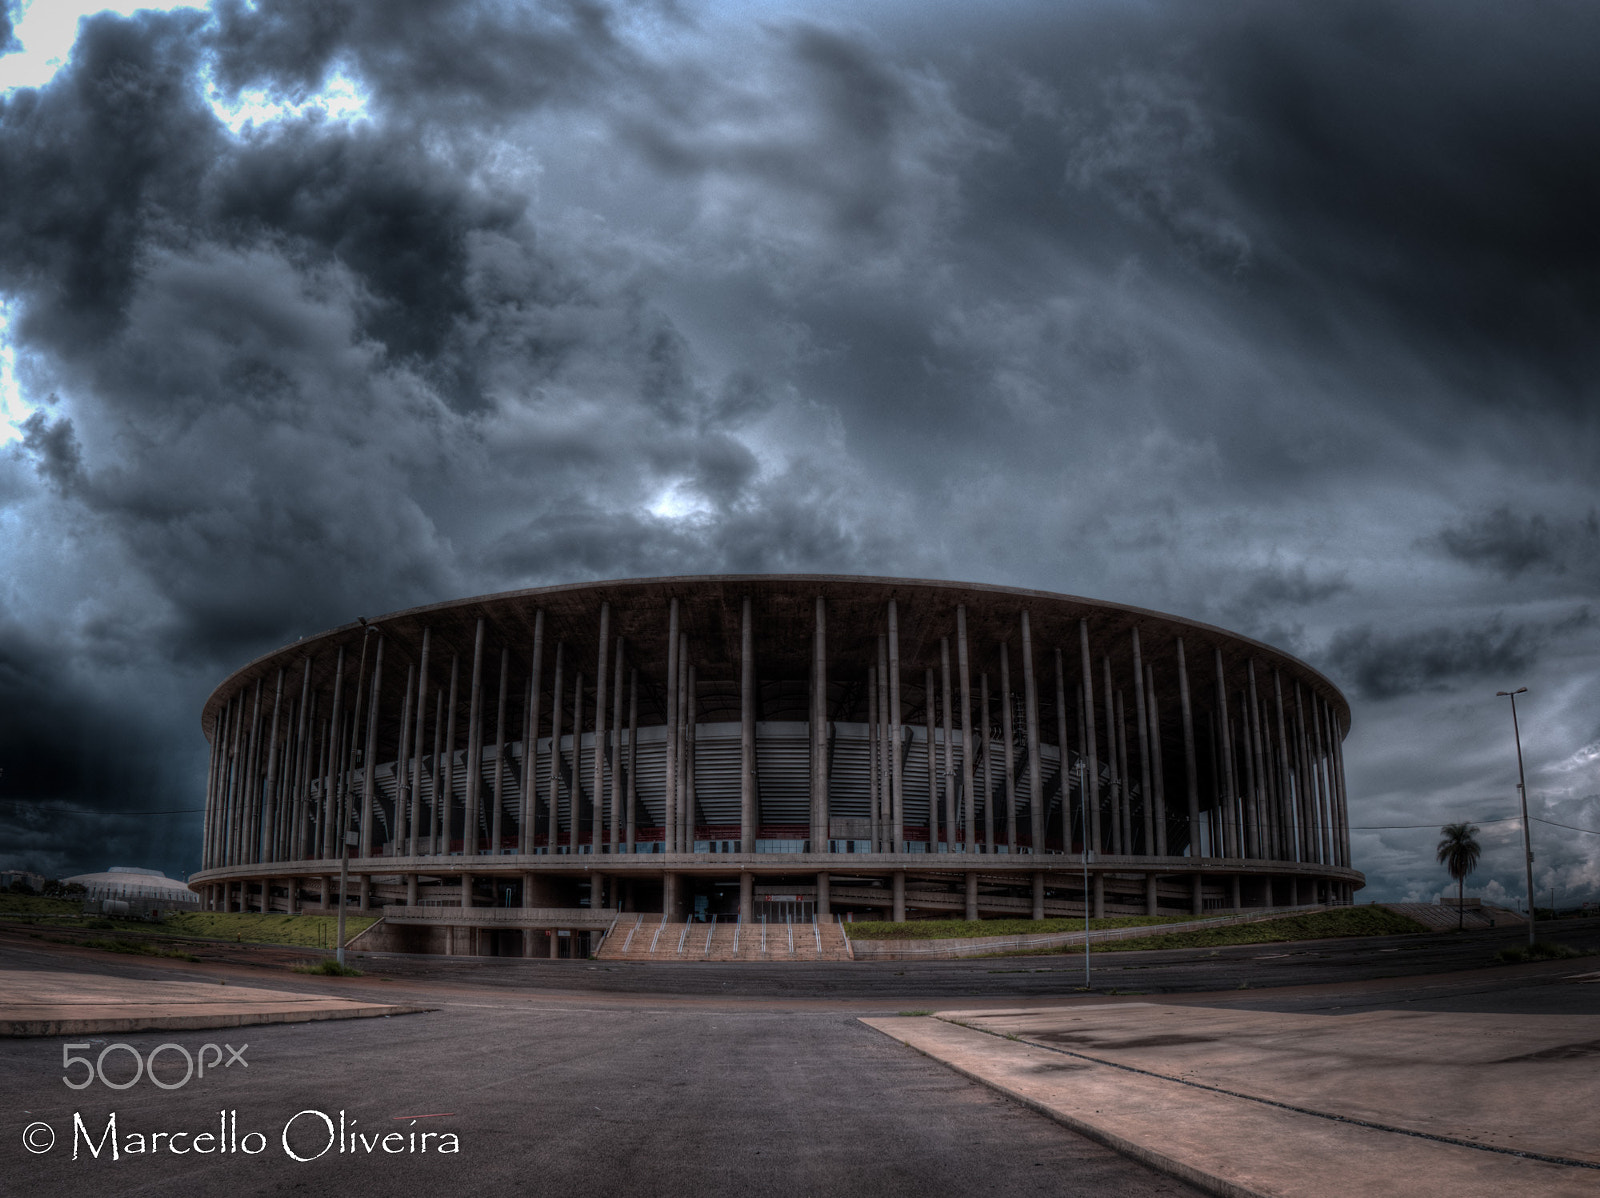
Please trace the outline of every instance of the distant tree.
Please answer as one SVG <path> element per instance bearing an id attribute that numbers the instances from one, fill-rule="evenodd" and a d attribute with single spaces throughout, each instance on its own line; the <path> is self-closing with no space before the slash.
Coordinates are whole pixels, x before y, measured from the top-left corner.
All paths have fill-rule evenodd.
<path id="1" fill-rule="evenodd" d="M 20 895 L 33 895 L 36 893 L 30 883 L 24 878 L 18 877 L 10 884 L 9 889 L 10 893 Z"/>
<path id="2" fill-rule="evenodd" d="M 44 880 L 41 893 L 47 897 L 61 897 L 65 892 L 64 884 L 60 880 L 55 878 Z"/>
<path id="3" fill-rule="evenodd" d="M 68 882 L 63 884 L 62 892 L 64 897 L 71 898 L 78 898 L 87 894 L 87 888 L 84 884 L 77 882 Z"/>
<path id="4" fill-rule="evenodd" d="M 1481 853 L 1481 848 L 1476 838 L 1479 828 L 1469 823 L 1456 823 L 1443 826 L 1441 830 L 1441 839 L 1437 846 L 1437 860 L 1446 866 L 1450 876 L 1458 882 L 1458 931 L 1464 926 L 1464 881 L 1475 869 Z"/>

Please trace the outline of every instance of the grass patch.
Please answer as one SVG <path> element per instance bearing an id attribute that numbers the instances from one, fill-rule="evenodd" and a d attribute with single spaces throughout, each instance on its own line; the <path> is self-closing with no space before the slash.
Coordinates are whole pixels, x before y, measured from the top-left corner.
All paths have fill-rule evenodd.
<path id="1" fill-rule="evenodd" d="M 349 966 L 340 965 L 336 958 L 329 957 L 316 962 L 303 962 L 295 964 L 292 969 L 297 973 L 320 976 L 339 976 L 354 977 L 365 976 L 362 970 Z"/>
<path id="2" fill-rule="evenodd" d="M 1594 954 L 1581 951 L 1565 944 L 1547 941 L 1540 941 L 1531 946 L 1516 946 L 1500 950 L 1496 956 L 1497 961 L 1507 964 L 1541 960 L 1553 960 L 1578 958 Z"/>
<path id="3" fill-rule="evenodd" d="M 918 920 L 901 922 L 879 921 L 860 921 L 843 925 L 852 940 L 917 939 L 937 939 L 1008 935 L 1023 935 L 1082 932 L 1085 921 L 1080 917 L 1050 919 Z M 1161 925 L 1192 921 L 1196 916 L 1113 916 L 1089 920 L 1090 930 Z"/>
<path id="4" fill-rule="evenodd" d="M 80 915 L 83 908 L 83 899 L 73 900 L 30 895 L 0 894 L 0 916 L 15 915 Z"/>
<path id="5" fill-rule="evenodd" d="M 56 940 L 59 942 L 124 954 L 158 957 L 197 962 L 200 958 L 190 953 L 179 950 L 164 948 L 147 941 L 104 937 L 79 940 Z"/>
<path id="6" fill-rule="evenodd" d="M 299 915 L 226 912 L 184 912 L 169 915 L 160 926 L 163 934 L 230 941 L 332 949 L 337 947 L 337 915 Z M 346 914 L 346 940 L 369 928 L 376 920 L 375 916 Z"/>
<path id="7" fill-rule="evenodd" d="M 1095 953 L 1223 947 L 1230 945 L 1353 937 L 1400 935 L 1428 931 L 1422 924 L 1380 906 L 1344 908 L 1242 924 L 1095 943 L 1091 949 Z M 1038 955 L 1082 952 L 1077 945 L 1061 949 L 1032 949 L 1004 955 Z"/>

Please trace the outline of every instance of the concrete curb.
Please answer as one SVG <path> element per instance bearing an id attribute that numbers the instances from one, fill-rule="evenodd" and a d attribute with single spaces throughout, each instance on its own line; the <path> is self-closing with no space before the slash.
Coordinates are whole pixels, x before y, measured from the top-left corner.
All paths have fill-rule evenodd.
<path id="1" fill-rule="evenodd" d="M 382 1017 L 426 1012 L 437 1009 L 423 1006 L 373 1006 L 361 1008 L 315 1008 L 269 1012 L 234 1011 L 209 1014 L 84 1018 L 0 1019 L 0 1037 L 42 1037 L 97 1033 L 118 1033 L 154 1030 L 193 1030 L 318 1021 Z"/>
<path id="2" fill-rule="evenodd" d="M 863 1019 L 864 1024 L 971 1080 L 1004 1095 L 1009 1099 L 1129 1158 L 1221 1198 L 1279 1198 L 1278 1195 L 1241 1186 L 1145 1145 L 1054 1108 L 1048 1104 L 1021 1093 L 997 1080 L 953 1062 L 936 1057 L 872 1021 Z"/>

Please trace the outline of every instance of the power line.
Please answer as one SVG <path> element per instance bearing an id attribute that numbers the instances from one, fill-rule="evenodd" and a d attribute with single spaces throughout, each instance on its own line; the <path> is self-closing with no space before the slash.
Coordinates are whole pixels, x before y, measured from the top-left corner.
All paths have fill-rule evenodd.
<path id="1" fill-rule="evenodd" d="M 1350 826 L 1350 830 L 1419 830 L 1440 828 L 1440 824 L 1426 824 L 1424 825 L 1402 825 Z M 1600 830 L 1590 829 L 1565 824 L 1530 815 L 1530 820 L 1551 826 L 1593 835 L 1600 835 Z M 1468 820 L 1463 822 L 1479 824 L 1516 821 L 1521 819 L 1520 815 L 1487 819 Z"/>

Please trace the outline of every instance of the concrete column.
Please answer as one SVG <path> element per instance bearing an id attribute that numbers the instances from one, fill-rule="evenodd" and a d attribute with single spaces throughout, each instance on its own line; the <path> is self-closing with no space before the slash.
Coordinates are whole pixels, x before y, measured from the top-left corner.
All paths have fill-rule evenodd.
<path id="1" fill-rule="evenodd" d="M 665 687 L 667 694 L 665 719 L 666 731 L 665 784 L 665 852 L 677 852 L 679 848 L 678 809 L 678 767 L 679 682 L 680 662 L 679 656 L 680 624 L 678 599 L 672 598 L 669 603 L 668 657 Z"/>
<path id="2" fill-rule="evenodd" d="M 823 872 L 817 875 L 817 893 L 816 912 L 819 919 L 832 917 L 830 886 L 831 879 L 829 873 Z"/>
<path id="3" fill-rule="evenodd" d="M 928 853 L 937 853 L 939 826 L 938 810 L 939 804 L 937 759 L 935 737 L 934 675 L 932 669 L 925 669 L 924 691 L 926 758 L 928 789 L 928 802 L 927 825 L 929 838 Z"/>
<path id="4" fill-rule="evenodd" d="M 1032 875 L 1032 920 L 1042 920 L 1045 916 L 1045 874 L 1041 871 L 1035 871 Z"/>
<path id="5" fill-rule="evenodd" d="M 1146 915 L 1152 917 L 1159 915 L 1158 884 L 1158 877 L 1154 874 L 1147 874 L 1145 880 Z"/>
<path id="6" fill-rule="evenodd" d="M 970 853 L 976 852 L 975 796 L 973 763 L 975 746 L 972 731 L 972 702 L 965 606 L 959 604 L 956 610 L 957 632 L 957 664 L 961 709 L 961 759 L 962 781 L 961 796 L 964 812 L 965 852 Z"/>
<path id="7" fill-rule="evenodd" d="M 1298 786 L 1290 794 L 1290 735 L 1288 731 L 1288 720 L 1283 713 L 1283 670 L 1272 670 L 1272 695 L 1278 715 L 1278 787 L 1285 803 L 1292 800 L 1301 831 L 1299 838 L 1299 860 L 1310 861 L 1317 859 L 1317 807 Z"/>
<path id="8" fill-rule="evenodd" d="M 663 905 L 662 912 L 668 922 L 675 920 L 677 916 L 678 882 L 678 874 L 668 871 L 663 873 Z"/>
<path id="9" fill-rule="evenodd" d="M 591 834 L 591 853 L 598 855 L 604 851 L 604 829 L 607 804 L 605 785 L 605 766 L 607 730 L 607 707 L 609 676 L 610 626 L 610 608 L 608 602 L 603 602 L 600 617 L 595 681 L 596 689 L 593 742 L 594 746 L 594 761 L 591 790 L 593 806 Z"/>
<path id="10" fill-rule="evenodd" d="M 978 872 L 970 871 L 965 874 L 965 918 L 971 922 L 979 919 L 978 895 L 979 877 Z"/>
<path id="11" fill-rule="evenodd" d="M 480 848 L 479 824 L 480 820 L 482 769 L 482 663 L 486 623 L 481 617 L 476 624 L 469 703 L 468 740 L 466 755 L 467 772 L 466 776 L 463 839 L 463 856 L 477 856 Z"/>
<path id="12" fill-rule="evenodd" d="M 892 833 L 892 756 L 889 732 L 889 702 L 887 637 L 881 633 L 878 638 L 877 693 L 876 751 L 877 771 L 877 803 L 874 810 L 874 852 L 888 851 Z"/>
<path id="13" fill-rule="evenodd" d="M 361 874 L 358 878 L 358 908 L 363 911 L 371 909 L 371 877 L 367 874 Z M 263 891 L 263 907 L 264 911 L 268 896 L 265 885 Z"/>
<path id="14" fill-rule="evenodd" d="M 506 753 L 506 716 L 509 696 L 510 652 L 509 647 L 503 647 L 500 657 L 496 715 L 495 761 L 492 794 L 493 810 L 487 821 L 489 828 L 489 854 L 501 855 L 504 833 L 504 785 L 507 772 Z"/>
<path id="15" fill-rule="evenodd" d="M 323 820 L 320 857 L 331 859 L 335 854 L 335 846 L 341 754 L 340 738 L 343 727 L 343 713 L 342 708 L 345 650 L 342 645 L 337 651 L 335 674 L 326 744 L 326 761 L 321 801 Z"/>
<path id="16" fill-rule="evenodd" d="M 1092 877 L 1093 918 L 1105 918 L 1105 895 L 1104 876 L 1096 872 Z"/>
<path id="17" fill-rule="evenodd" d="M 811 793 L 811 852 L 824 852 L 829 849 L 831 817 L 829 798 L 831 765 L 830 758 L 830 727 L 828 699 L 826 600 L 819 594 L 815 599 L 812 674 L 814 712 L 811 720 L 812 752 Z M 759 796 L 755 801 L 759 809 Z"/>
<path id="18" fill-rule="evenodd" d="M 1166 857 L 1166 767 L 1162 759 L 1162 713 L 1155 694 L 1155 669 L 1147 661 L 1144 665 L 1144 701 L 1150 720 L 1150 794 L 1155 804 L 1155 856 Z"/>
<path id="19" fill-rule="evenodd" d="M 590 911 L 596 911 L 603 910 L 616 904 L 608 902 L 605 892 L 607 880 L 607 875 L 592 871 L 589 876 L 591 885 L 590 896 Z"/>
<path id="20" fill-rule="evenodd" d="M 739 898 L 739 916 L 743 923 L 748 925 L 754 922 L 753 875 L 747 871 L 743 871 L 739 876 L 740 893 Z M 820 878 L 827 875 L 819 875 Z"/>
<path id="21" fill-rule="evenodd" d="M 473 905 L 473 874 L 462 874 L 460 887 L 461 893 L 461 906 L 465 909 L 470 909 Z"/>
<path id="22" fill-rule="evenodd" d="M 1278 761 L 1280 788 L 1279 805 L 1283 812 L 1286 827 L 1294 833 L 1287 838 L 1290 859 L 1300 861 L 1305 860 L 1304 825 L 1291 809 L 1291 800 L 1288 791 L 1290 770 L 1289 765 L 1286 723 L 1282 692 L 1281 671 L 1274 669 L 1273 676 L 1276 713 Z"/>
<path id="23" fill-rule="evenodd" d="M 611 778 L 609 797 L 609 822 L 608 851 L 615 855 L 622 851 L 624 835 L 623 831 L 625 776 L 622 739 L 623 684 L 625 639 L 620 636 L 616 638 L 612 682 L 612 718 L 609 734 Z"/>
<path id="24" fill-rule="evenodd" d="M 418 899 L 418 876 L 414 872 L 407 875 L 406 882 L 406 905 L 416 907 Z"/>
<path id="25" fill-rule="evenodd" d="M 754 853 L 757 827 L 756 796 L 756 691 L 751 599 L 745 595 L 741 604 L 740 690 L 741 716 L 740 753 L 740 852 L 746 854 Z M 817 701 L 813 690 L 811 718 L 811 761 L 813 776 L 811 803 L 811 824 L 815 835 L 817 802 L 814 777 L 818 759 L 816 740 Z M 741 875 L 741 896 L 743 892 L 745 875 Z M 813 672 L 813 689 L 816 684 Z"/>
<path id="26" fill-rule="evenodd" d="M 636 852 L 637 813 L 637 742 L 638 720 L 638 670 L 634 668 L 630 670 L 626 808 L 627 831 L 626 850 L 631 855 Z"/>
<path id="27" fill-rule="evenodd" d="M 419 830 L 422 818 L 422 773 L 423 751 L 426 734 L 426 705 L 429 683 L 429 667 L 431 651 L 431 629 L 424 627 L 415 695 L 416 710 L 413 734 L 413 760 L 408 798 L 410 839 L 406 847 L 409 856 L 417 856 L 421 851 Z"/>
<path id="28" fill-rule="evenodd" d="M 412 729 L 411 716 L 416 673 L 414 665 L 408 663 L 406 680 L 402 698 L 402 711 L 399 723 L 399 737 L 394 764 L 394 785 L 393 816 L 389 829 L 389 852 L 391 856 L 406 856 L 412 829 L 409 824 L 410 809 L 408 800 L 411 777 L 411 739 Z"/>
<path id="29" fill-rule="evenodd" d="M 1109 656 L 1102 656 L 1103 694 L 1106 743 L 1106 765 L 1111 776 L 1109 789 L 1111 829 L 1111 848 L 1113 853 L 1122 854 L 1126 849 L 1124 834 L 1125 821 L 1125 798 L 1123 778 L 1120 768 L 1118 721 L 1111 679 Z"/>
<path id="30" fill-rule="evenodd" d="M 869 837 L 873 852 L 881 851 L 882 840 L 880 816 L 882 787 L 881 780 L 883 756 L 881 741 L 881 721 L 879 717 L 880 695 L 878 667 L 869 664 L 867 675 L 868 719 L 868 809 Z M 887 657 L 880 636 L 879 641 L 879 657 Z"/>
<path id="31" fill-rule="evenodd" d="M 542 697 L 542 666 L 545 614 L 540 608 L 535 614 L 523 748 L 522 783 L 522 814 L 519 823 L 519 854 L 528 856 L 534 852 L 537 829 L 538 803 L 537 744 L 540 733 Z M 524 956 L 531 955 L 531 942 L 525 933 L 524 940 Z"/>
<path id="32" fill-rule="evenodd" d="M 1103 852 L 1104 842 L 1101 829 L 1099 760 L 1092 664 L 1087 625 L 1087 621 L 1079 619 L 1080 665 L 1082 688 L 1082 708 L 1086 725 L 1085 746 L 1088 762 L 1083 795 L 1088 817 L 1085 827 L 1091 852 Z"/>
<path id="33" fill-rule="evenodd" d="M 254 863 L 260 860 L 259 847 L 260 806 L 262 798 L 257 767 L 259 748 L 263 683 L 262 679 L 256 679 L 246 758 L 243 766 L 244 788 L 243 795 L 244 801 L 242 815 L 244 834 L 240 863 Z"/>
<path id="34" fill-rule="evenodd" d="M 941 770 L 945 833 L 949 853 L 958 852 L 960 839 L 957 832 L 956 795 L 952 706 L 952 686 L 949 637 L 943 637 L 941 641 L 941 687 L 943 748 L 941 762 Z"/>
<path id="35" fill-rule="evenodd" d="M 890 711 L 889 716 L 889 728 L 892 747 L 891 760 L 892 832 L 893 839 L 892 852 L 902 852 L 904 837 L 904 788 L 901 726 L 903 718 L 901 687 L 897 605 L 895 599 L 889 599 L 887 609 L 889 673 L 888 682 Z"/>
<path id="36" fill-rule="evenodd" d="M 1185 756 L 1189 852 L 1192 857 L 1200 859 L 1204 854 L 1200 839 L 1200 827 L 1198 781 L 1192 711 L 1183 640 L 1180 636 L 1175 641 L 1179 686 L 1179 693 Z"/>
<path id="37" fill-rule="evenodd" d="M 1204 914 L 1203 895 L 1203 877 L 1199 873 L 1192 875 L 1192 913 L 1197 916 Z"/>
<path id="38" fill-rule="evenodd" d="M 278 817 L 278 714 L 283 710 L 283 670 L 279 669 L 277 683 L 272 690 L 272 718 L 267 735 L 267 781 L 262 794 L 262 861 L 278 861 L 277 827 Z"/>
<path id="39" fill-rule="evenodd" d="M 688 660 L 687 633 L 680 633 L 678 664 L 678 698 L 676 801 L 679 842 L 676 849 L 681 852 L 690 852 L 693 839 L 693 804 L 690 796 L 691 758 L 689 727 L 694 720 L 689 711 L 689 698 L 693 688 L 693 669 Z"/>
<path id="40" fill-rule="evenodd" d="M 894 922 L 904 922 L 906 918 L 905 889 L 906 876 L 903 870 L 895 870 L 892 875 L 893 913 L 892 917 Z"/>
<path id="41" fill-rule="evenodd" d="M 573 750 L 570 773 L 569 800 L 569 855 L 579 855 L 581 845 L 581 825 L 582 773 L 581 752 L 584 676 L 579 670 L 574 676 L 571 737 Z"/>
<path id="42" fill-rule="evenodd" d="M 1296 906 L 1300 905 L 1300 886 L 1298 877 L 1291 876 L 1289 879 L 1289 902 L 1290 906 Z"/>
<path id="43" fill-rule="evenodd" d="M 1025 710 L 1029 779 L 1029 791 L 1032 852 L 1037 855 L 1044 852 L 1045 823 L 1044 816 L 1042 766 L 1037 689 L 1029 613 L 1025 610 L 1020 614 L 1021 644 L 1023 661 Z M 1036 884 L 1037 904 L 1042 919 L 1042 904 L 1043 880 L 1041 875 Z"/>
<path id="44" fill-rule="evenodd" d="M 546 795 L 548 824 L 547 829 L 547 854 L 555 856 L 560 846 L 559 814 L 561 781 L 561 760 L 560 745 L 564 690 L 563 692 L 564 643 L 558 641 L 554 667 L 551 712 L 551 747 Z"/>
<path id="45" fill-rule="evenodd" d="M 330 876 L 322 875 L 320 879 L 320 907 L 325 913 L 332 908 L 331 891 L 331 880 Z"/>
<path id="46" fill-rule="evenodd" d="M 692 851 L 697 825 L 696 777 L 697 721 L 697 669 L 691 663 L 687 669 L 685 702 L 682 709 L 684 714 L 684 739 L 682 757 L 684 778 L 682 822 L 684 838 L 684 851 Z"/>
<path id="47" fill-rule="evenodd" d="M 1005 840 L 1009 855 L 1017 853 L 1016 830 L 1016 805 L 1015 792 L 1016 768 L 1012 702 L 1012 690 L 1009 669 L 1009 642 L 1002 642 L 999 648 L 1001 707 L 1001 732 L 1004 752 L 1005 818 Z"/>
<path id="48" fill-rule="evenodd" d="M 452 841 L 455 804 L 454 797 L 454 769 L 457 738 L 457 712 L 459 695 L 460 655 L 452 655 L 452 661 L 447 703 L 444 754 L 442 762 L 436 761 L 436 773 L 442 772 L 442 804 L 436 800 L 436 823 L 439 829 L 436 850 L 440 855 L 449 855 Z"/>
<path id="49" fill-rule="evenodd" d="M 1231 857 L 1242 856 L 1235 843 L 1235 836 L 1238 795 L 1234 750 L 1232 743 L 1224 665 L 1220 647 L 1214 647 L 1214 667 L 1215 675 L 1218 747 L 1223 763 L 1222 775 L 1224 791 L 1219 809 L 1224 831 L 1219 843 L 1211 846 L 1214 854 Z"/>
<path id="50" fill-rule="evenodd" d="M 992 753 L 990 698 L 987 672 L 980 673 L 980 738 L 982 757 L 983 840 L 985 853 L 994 854 L 996 845 L 995 840 Z"/>
<path id="51" fill-rule="evenodd" d="M 1135 715 L 1138 733 L 1138 748 L 1142 804 L 1144 853 L 1149 856 L 1158 852 L 1155 831 L 1155 806 L 1151 771 L 1152 761 L 1150 749 L 1148 710 L 1146 695 L 1145 674 L 1138 628 L 1130 629 L 1133 674 L 1135 687 Z"/>
<path id="52" fill-rule="evenodd" d="M 1275 859 L 1278 855 L 1275 840 L 1276 823 L 1272 816 L 1267 800 L 1268 788 L 1261 732 L 1260 705 L 1253 659 L 1247 661 L 1247 686 L 1248 706 L 1246 714 L 1246 732 L 1250 742 L 1253 779 L 1251 796 L 1256 834 L 1256 857 L 1263 859 Z"/>

